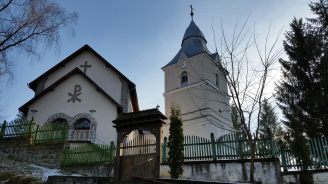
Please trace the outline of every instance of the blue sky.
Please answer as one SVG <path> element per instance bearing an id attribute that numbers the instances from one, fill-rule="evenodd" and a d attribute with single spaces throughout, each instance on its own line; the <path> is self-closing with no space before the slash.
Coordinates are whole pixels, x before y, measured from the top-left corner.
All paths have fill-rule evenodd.
<path id="1" fill-rule="evenodd" d="M 265 34 L 271 22 L 272 32 L 275 33 L 282 29 L 284 33 L 289 27 L 292 17 L 307 17 L 312 16 L 308 7 L 309 0 L 196 0 L 190 1 L 174 0 L 137 0 L 126 0 L 114 1 L 110 0 L 78 1 L 71 1 L 57 0 L 56 2 L 70 12 L 74 11 L 78 13 L 79 18 L 74 28 L 74 34 L 68 30 L 63 30 L 61 40 L 58 47 L 40 49 L 41 59 L 31 58 L 15 53 L 10 56 L 14 64 L 13 69 L 14 77 L 10 85 L 3 84 L 1 95 L 1 102 L 3 106 L 1 112 L 3 119 L 11 120 L 15 118 L 19 107 L 32 98 L 34 94 L 27 84 L 60 61 L 87 43 L 136 84 L 141 109 L 153 108 L 158 104 L 163 112 L 164 104 L 163 92 L 164 88 L 164 74 L 161 68 L 173 58 L 179 49 L 184 32 L 190 21 L 190 12 L 189 5 L 193 4 L 195 11 L 194 20 L 203 32 L 208 42 L 209 50 L 214 51 L 214 44 L 211 23 L 213 21 L 215 31 L 220 32 L 220 19 L 221 19 L 227 34 L 231 34 L 236 21 L 243 22 L 247 16 L 250 16 L 249 23 L 256 28 L 256 33 Z M 284 40 L 282 34 L 280 43 Z M 218 33 L 217 40 L 221 40 Z"/>

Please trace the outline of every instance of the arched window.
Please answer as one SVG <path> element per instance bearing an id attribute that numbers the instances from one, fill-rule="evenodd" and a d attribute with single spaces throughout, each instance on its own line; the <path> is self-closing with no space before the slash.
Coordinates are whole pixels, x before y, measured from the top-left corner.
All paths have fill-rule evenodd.
<path id="1" fill-rule="evenodd" d="M 181 86 L 183 86 L 187 85 L 188 81 L 188 76 L 186 71 L 183 71 L 181 74 L 181 82 L 180 80 Z"/>
<path id="2" fill-rule="evenodd" d="M 218 89 L 220 84 L 219 81 L 219 76 L 216 72 L 215 77 L 215 84 L 217 88 L 218 86 Z"/>
<path id="3" fill-rule="evenodd" d="M 86 118 L 80 118 L 82 119 L 78 119 L 74 124 L 74 129 L 77 130 L 90 129 L 90 120 Z"/>
<path id="4" fill-rule="evenodd" d="M 57 118 L 55 119 L 50 123 L 55 127 L 67 127 L 68 125 L 68 123 L 66 119 L 61 118 Z"/>

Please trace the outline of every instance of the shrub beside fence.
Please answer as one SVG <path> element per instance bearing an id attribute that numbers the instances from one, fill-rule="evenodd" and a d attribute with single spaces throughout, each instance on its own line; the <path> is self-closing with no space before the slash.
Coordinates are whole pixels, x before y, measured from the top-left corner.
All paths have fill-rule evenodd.
<path id="1" fill-rule="evenodd" d="M 87 144 L 74 148 L 69 148 L 65 149 L 64 154 L 64 160 L 62 165 L 65 166 L 78 166 L 83 165 L 102 164 L 104 163 L 109 164 L 113 164 L 115 160 L 116 148 L 113 141 L 110 145 Z"/>

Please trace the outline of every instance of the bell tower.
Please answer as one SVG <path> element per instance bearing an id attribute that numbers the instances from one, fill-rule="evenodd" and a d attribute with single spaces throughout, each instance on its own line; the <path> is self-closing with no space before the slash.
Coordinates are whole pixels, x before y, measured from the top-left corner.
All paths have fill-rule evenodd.
<path id="1" fill-rule="evenodd" d="M 184 135 L 194 135 L 209 138 L 212 131 L 216 138 L 235 130 L 232 125 L 226 77 L 226 72 L 221 63 L 220 58 L 217 52 L 211 53 L 207 47 L 207 41 L 203 33 L 195 23 L 193 19 L 194 12 L 191 5 L 191 21 L 184 34 L 180 49 L 173 59 L 161 69 L 165 72 L 165 90 L 164 94 L 165 102 L 165 115 L 169 118 L 172 105 L 178 106 L 181 111 L 182 116 Z M 168 125 L 164 130 L 164 136 L 168 136 Z"/>

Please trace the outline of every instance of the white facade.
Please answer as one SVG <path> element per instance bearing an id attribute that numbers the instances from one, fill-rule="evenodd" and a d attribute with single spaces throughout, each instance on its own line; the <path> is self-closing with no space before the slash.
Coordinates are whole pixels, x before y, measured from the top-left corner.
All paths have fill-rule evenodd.
<path id="1" fill-rule="evenodd" d="M 20 111 L 26 115 L 29 120 L 33 119 L 40 127 L 50 123 L 56 123 L 57 119 L 65 120 L 69 128 L 69 133 L 68 140 L 74 141 L 86 141 L 101 144 L 110 144 L 111 141 L 116 141 L 116 131 L 113 127 L 112 121 L 117 118 L 118 113 L 122 112 L 131 112 L 138 107 L 135 89 L 135 85 L 119 72 L 87 45 L 80 49 L 29 84 L 36 94 L 35 97 L 21 107 Z M 83 127 L 79 129 L 75 124 L 82 119 L 86 119 L 89 124 L 89 128 Z M 86 140 L 80 137 L 87 137 Z M 83 65 L 88 65 L 88 67 L 83 67 Z"/>
<path id="2" fill-rule="evenodd" d="M 211 54 L 206 47 L 206 39 L 194 22 L 192 21 L 186 31 L 182 44 L 182 48 L 174 59 L 167 65 L 162 68 L 165 73 L 165 90 L 164 94 L 165 100 L 165 115 L 169 118 L 172 105 L 178 106 L 182 115 L 184 135 L 194 135 L 209 138 L 211 133 L 213 132 L 216 138 L 235 130 L 232 125 L 227 85 L 223 69 L 217 54 Z M 168 126 L 164 131 L 164 135 L 168 137 Z"/>

